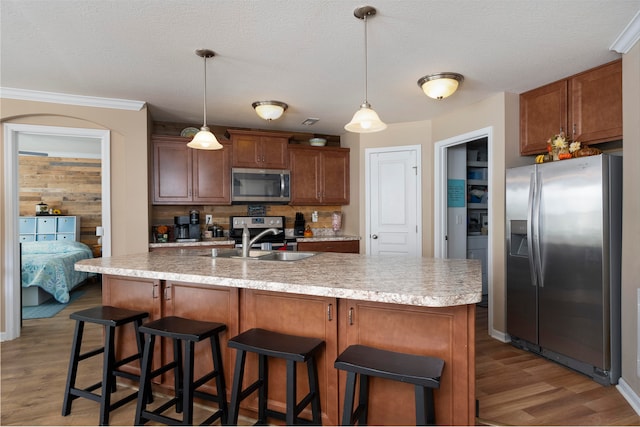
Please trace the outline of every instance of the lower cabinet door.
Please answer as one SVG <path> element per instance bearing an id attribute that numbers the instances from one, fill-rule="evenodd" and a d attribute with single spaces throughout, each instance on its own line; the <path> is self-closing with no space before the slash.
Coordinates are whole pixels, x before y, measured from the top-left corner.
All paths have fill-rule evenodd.
<path id="1" fill-rule="evenodd" d="M 238 289 L 234 288 L 166 281 L 163 293 L 163 308 L 164 316 L 176 316 L 190 319 L 213 322 L 223 323 L 228 327 L 220 336 L 220 341 L 227 397 L 227 402 L 231 395 L 232 372 L 235 353 L 232 354 L 227 345 L 229 338 L 238 334 Z M 210 341 L 208 339 L 195 344 L 194 379 L 199 378 L 213 369 Z M 173 360 L 173 346 L 167 339 L 163 346 L 164 360 Z M 215 378 L 199 389 L 217 395 Z M 168 387 L 173 387 L 173 372 L 168 372 L 163 380 Z"/>
<path id="2" fill-rule="evenodd" d="M 339 335 L 341 352 L 349 345 L 360 344 L 392 351 L 438 357 L 445 361 L 440 388 L 434 392 L 436 412 L 436 425 L 475 425 L 475 330 L 475 305 L 467 305 L 448 307 L 422 307 L 340 299 Z M 415 425 L 415 402 L 413 385 L 379 378 L 371 378 L 368 418 L 368 425 Z M 340 411 L 342 412 L 346 372 L 340 372 Z"/>
<path id="3" fill-rule="evenodd" d="M 261 328 L 282 333 L 319 338 L 325 340 L 325 345 L 316 361 L 318 370 L 322 415 L 322 424 L 327 425 L 339 425 L 338 407 L 337 372 L 333 366 L 337 353 L 337 300 L 333 298 L 243 289 L 241 299 L 241 331 L 253 328 Z M 284 412 L 286 403 L 286 366 L 283 360 L 269 360 L 269 408 Z M 248 353 L 246 362 L 244 387 L 257 379 L 257 356 Z M 308 391 L 308 384 L 306 366 L 302 363 L 298 363 L 297 382 L 298 402 Z M 255 398 L 249 398 L 244 401 L 242 407 L 257 412 L 257 393 Z M 311 420 L 311 413 L 309 407 L 301 416 Z"/>
<path id="4" fill-rule="evenodd" d="M 148 312 L 150 317 L 142 322 L 159 319 L 161 315 L 161 284 L 159 280 L 104 275 L 102 279 L 102 304 L 106 305 L 133 310 Z M 133 325 L 129 324 L 118 328 L 116 334 L 116 356 L 118 360 L 133 354 L 137 353 L 137 344 Z M 123 366 L 123 370 L 140 375 L 139 360 Z M 154 355 L 154 369 L 160 366 L 161 358 L 161 353 L 157 345 Z"/>

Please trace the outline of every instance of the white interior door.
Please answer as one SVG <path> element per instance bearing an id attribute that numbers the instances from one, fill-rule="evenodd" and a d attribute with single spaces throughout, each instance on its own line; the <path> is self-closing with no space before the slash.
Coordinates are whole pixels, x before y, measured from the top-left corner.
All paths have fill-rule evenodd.
<path id="1" fill-rule="evenodd" d="M 420 191 L 420 146 L 415 146 L 366 150 L 367 182 L 367 238 L 366 247 L 367 253 L 372 255 L 401 254 L 417 257 L 421 257 Z"/>

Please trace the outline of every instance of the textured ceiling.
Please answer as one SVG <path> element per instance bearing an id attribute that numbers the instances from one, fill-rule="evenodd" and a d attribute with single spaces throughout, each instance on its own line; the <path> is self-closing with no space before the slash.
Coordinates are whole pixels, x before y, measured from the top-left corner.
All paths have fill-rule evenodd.
<path id="1" fill-rule="evenodd" d="M 608 49 L 640 9 L 640 0 L 414 0 L 374 0 L 365 2 L 346 0 L 0 0 L 1 67 L 0 87 L 143 101 L 147 102 L 154 120 L 202 124 L 203 88 L 203 60 L 193 52 L 200 47 L 214 50 L 217 56 L 207 62 L 208 124 L 343 135 L 343 128 L 364 99 L 364 22 L 352 16 L 354 9 L 367 3 L 379 11 L 368 23 L 368 99 L 383 121 L 390 123 L 425 120 L 445 114 L 503 91 L 519 93 L 621 57 Z M 438 102 L 425 96 L 415 82 L 424 75 L 444 71 L 463 73 L 465 80 L 457 94 Z M 257 116 L 250 105 L 255 100 L 279 99 L 290 105 L 283 118 L 267 124 Z M 321 119 L 313 127 L 300 124 L 308 117 Z"/>

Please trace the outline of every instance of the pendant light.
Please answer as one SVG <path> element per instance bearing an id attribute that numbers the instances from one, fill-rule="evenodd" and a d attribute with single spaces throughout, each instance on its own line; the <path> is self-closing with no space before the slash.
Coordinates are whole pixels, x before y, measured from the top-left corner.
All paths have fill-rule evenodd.
<path id="1" fill-rule="evenodd" d="M 267 101 L 257 101 L 251 104 L 260 118 L 268 121 L 275 120 L 281 117 L 284 112 L 289 106 L 285 103 L 280 101 L 271 100 Z"/>
<path id="2" fill-rule="evenodd" d="M 422 77 L 418 81 L 418 86 L 421 87 L 425 94 L 431 98 L 440 100 L 446 98 L 454 93 L 465 78 L 461 74 L 450 72 L 446 72 L 442 73 L 433 74 Z"/>
<path id="3" fill-rule="evenodd" d="M 194 52 L 204 59 L 204 112 L 203 125 L 201 129 L 187 145 L 190 148 L 206 150 L 213 150 L 222 149 L 223 147 L 218 141 L 213 133 L 212 134 L 206 122 L 207 116 L 206 77 L 206 64 L 207 58 L 215 57 L 215 53 L 211 50 L 207 49 L 199 49 Z"/>
<path id="4" fill-rule="evenodd" d="M 364 82 L 365 94 L 364 102 L 360 105 L 360 109 L 355 113 L 351 121 L 343 127 L 348 131 L 359 133 L 369 133 L 381 131 L 387 128 L 387 125 L 381 121 L 378 115 L 371 107 L 368 101 L 368 93 L 367 82 L 368 78 L 367 35 L 367 19 L 376 15 L 376 8 L 369 6 L 362 6 L 354 10 L 354 17 L 364 20 L 364 42 L 365 74 Z"/>

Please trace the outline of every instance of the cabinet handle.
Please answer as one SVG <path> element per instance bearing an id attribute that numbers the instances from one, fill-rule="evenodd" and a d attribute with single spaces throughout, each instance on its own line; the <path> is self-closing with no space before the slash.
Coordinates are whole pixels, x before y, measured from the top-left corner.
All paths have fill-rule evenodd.
<path id="1" fill-rule="evenodd" d="M 157 299 L 159 296 L 158 297 L 158 292 L 159 284 L 154 284 L 152 290 L 152 297 L 153 299 Z"/>
<path id="2" fill-rule="evenodd" d="M 576 125 L 574 122 L 572 132 L 572 136 L 575 137 L 576 133 Z"/>
<path id="3" fill-rule="evenodd" d="M 564 130 L 564 129 L 561 125 L 560 130 L 559 134 L 560 132 L 561 134 Z"/>
<path id="4" fill-rule="evenodd" d="M 168 300 L 172 299 L 170 297 L 170 286 L 168 286 L 164 288 L 164 299 L 168 301 Z"/>
<path id="5" fill-rule="evenodd" d="M 332 304 L 328 304 L 327 309 L 327 317 L 328 321 L 331 321 L 332 319 Z"/>
<path id="6" fill-rule="evenodd" d="M 352 307 L 349 309 L 348 316 L 349 325 L 353 325 L 353 307 Z"/>

